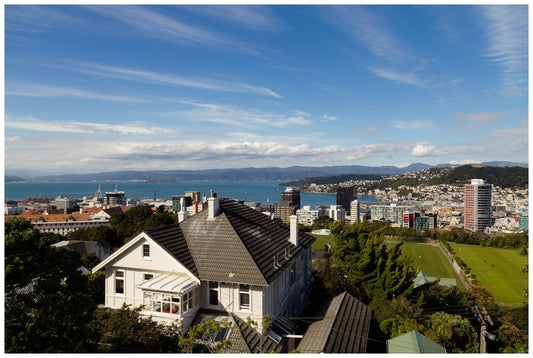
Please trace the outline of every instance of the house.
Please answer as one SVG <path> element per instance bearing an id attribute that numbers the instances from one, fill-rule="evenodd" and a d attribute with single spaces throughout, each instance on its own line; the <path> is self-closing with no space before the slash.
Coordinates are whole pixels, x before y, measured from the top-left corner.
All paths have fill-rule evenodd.
<path id="1" fill-rule="evenodd" d="M 367 343 L 369 334 L 372 315 L 372 310 L 348 293 L 345 292 L 333 298 L 322 320 L 312 323 L 307 330 L 298 346 L 298 350 L 302 353 L 310 354 L 325 353 L 366 353 Z"/>
<path id="2" fill-rule="evenodd" d="M 58 242 L 50 246 L 67 248 L 77 252 L 82 256 L 84 256 L 92 253 L 101 261 L 105 259 L 109 256 L 111 252 L 111 248 L 107 242 L 103 240 L 95 241 L 66 240 Z"/>
<path id="3" fill-rule="evenodd" d="M 180 212 L 180 223 L 168 226 L 147 230 L 135 237 L 94 268 L 93 272 L 105 268 L 105 306 L 119 309 L 124 303 L 136 307 L 144 304 L 143 315 L 152 316 L 154 320 L 168 323 L 178 322 L 185 331 L 193 321 L 199 309 L 219 311 L 239 318 L 246 322 L 249 318 L 260 323 L 264 315 L 269 315 L 274 319 L 283 315 L 294 315 L 301 311 L 305 304 L 311 279 L 311 246 L 315 238 L 298 230 L 297 216 L 292 217 L 290 226 L 277 222 L 237 201 L 223 200 L 213 196 L 208 199 L 208 209 L 187 218 L 186 212 Z"/>
<path id="4" fill-rule="evenodd" d="M 442 346 L 430 339 L 415 330 L 410 332 L 396 337 L 391 339 L 387 340 L 387 353 L 446 353 L 446 349 Z"/>

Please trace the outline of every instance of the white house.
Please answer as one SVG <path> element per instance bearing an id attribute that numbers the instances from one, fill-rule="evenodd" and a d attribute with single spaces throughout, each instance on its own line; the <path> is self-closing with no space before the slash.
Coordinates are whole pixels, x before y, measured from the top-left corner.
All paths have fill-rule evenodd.
<path id="1" fill-rule="evenodd" d="M 283 315 L 293 315 L 301 311 L 306 301 L 311 278 L 311 245 L 316 238 L 298 230 L 296 215 L 292 217 L 290 226 L 271 220 L 266 216 L 238 202 L 211 197 L 208 201 L 208 209 L 187 218 L 178 224 L 147 230 L 134 238 L 94 268 L 93 272 L 105 268 L 105 306 L 118 309 L 125 303 L 134 306 L 145 305 L 142 314 L 152 316 L 154 320 L 170 323 L 176 320 L 186 331 L 200 308 L 214 310 L 237 316 L 246 322 L 248 317 L 259 323 L 266 314 L 274 318 Z"/>

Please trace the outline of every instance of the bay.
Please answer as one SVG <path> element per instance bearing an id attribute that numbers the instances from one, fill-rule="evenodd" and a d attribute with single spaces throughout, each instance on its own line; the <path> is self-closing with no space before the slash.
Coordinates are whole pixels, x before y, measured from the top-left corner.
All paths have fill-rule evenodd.
<path id="1" fill-rule="evenodd" d="M 120 191 L 124 191 L 127 198 L 138 199 L 170 199 L 175 195 L 182 195 L 187 191 L 199 191 L 201 195 L 210 196 L 210 189 L 214 190 L 219 197 L 225 197 L 231 199 L 238 199 L 246 201 L 259 202 L 263 205 L 279 203 L 281 199 L 281 194 L 286 188 L 278 185 L 280 181 L 189 181 L 173 183 L 157 183 L 120 181 L 116 182 L 13 182 L 5 183 L 5 200 L 24 200 L 35 196 L 35 198 L 42 197 L 56 198 L 57 196 L 73 198 L 93 197 L 99 186 L 103 197 L 106 192 L 114 191 L 115 187 Z M 336 194 L 325 194 L 301 193 L 301 206 L 309 205 L 314 209 L 318 204 L 327 205 L 336 205 Z M 359 201 L 375 201 L 375 197 L 365 196 L 360 196 Z"/>

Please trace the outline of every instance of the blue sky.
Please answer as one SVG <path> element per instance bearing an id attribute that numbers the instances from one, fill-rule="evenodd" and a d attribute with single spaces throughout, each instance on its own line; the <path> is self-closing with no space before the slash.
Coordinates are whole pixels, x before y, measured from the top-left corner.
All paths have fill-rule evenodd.
<path id="1" fill-rule="evenodd" d="M 479 162 L 496 160 L 528 162 L 528 7 L 524 5 L 504 6 L 422 5 L 317 6 L 313 5 L 269 6 L 125 6 L 52 6 L 6 5 L 5 12 L 5 173 L 16 175 L 82 173 L 127 170 L 185 169 L 351 165 L 404 165 L 417 162 L 430 164 Z"/>

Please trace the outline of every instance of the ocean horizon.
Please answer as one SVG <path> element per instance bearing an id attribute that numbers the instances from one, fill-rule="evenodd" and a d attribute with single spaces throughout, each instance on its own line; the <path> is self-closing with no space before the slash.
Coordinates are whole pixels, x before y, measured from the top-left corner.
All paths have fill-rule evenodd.
<path id="1" fill-rule="evenodd" d="M 55 198 L 59 196 L 73 198 L 94 197 L 99 185 L 103 197 L 106 192 L 111 192 L 115 190 L 124 191 L 126 197 L 139 200 L 154 199 L 154 197 L 159 200 L 170 199 L 175 195 L 183 195 L 187 191 L 199 191 L 201 195 L 209 196 L 211 188 L 220 197 L 243 200 L 247 202 L 259 202 L 263 205 L 279 203 L 281 199 L 281 193 L 285 190 L 286 186 L 279 186 L 280 181 L 188 181 L 172 183 L 160 182 L 111 181 L 91 182 L 13 182 L 5 183 L 5 200 L 25 200 L 29 198 Z M 336 194 L 308 193 L 301 192 L 301 206 L 310 206 L 314 208 L 318 205 L 336 205 Z M 371 196 L 360 196 L 359 200 L 373 202 L 377 200 Z"/>

